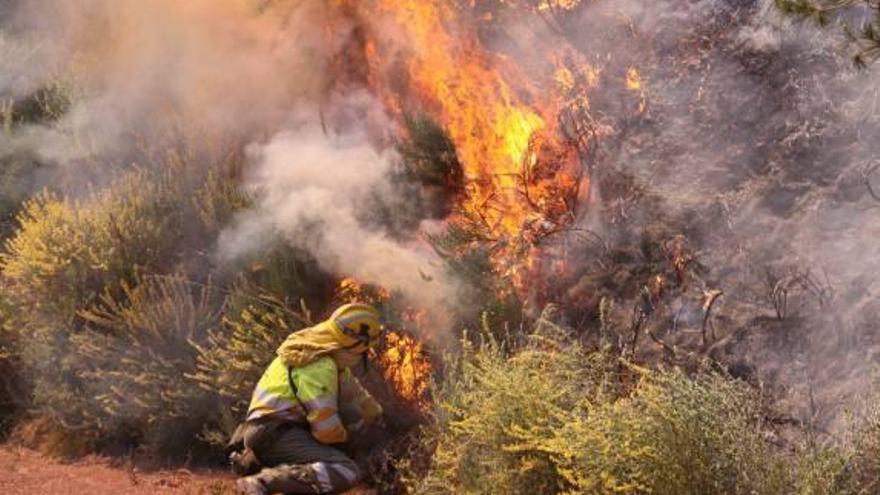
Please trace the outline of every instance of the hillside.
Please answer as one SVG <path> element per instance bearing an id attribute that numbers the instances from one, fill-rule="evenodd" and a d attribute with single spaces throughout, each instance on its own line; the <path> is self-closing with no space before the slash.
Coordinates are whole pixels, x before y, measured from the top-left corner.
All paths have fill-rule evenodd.
<path id="1" fill-rule="evenodd" d="M 876 136 L 880 136 L 880 8 L 875 1 L 787 0 L 423 0 L 150 0 L 0 0 L 0 439 L 0 491 L 92 493 L 228 493 L 224 444 L 249 411 L 254 386 L 287 338 L 308 335 L 347 303 L 365 303 L 371 319 L 358 330 L 336 329 L 335 343 L 363 356 L 333 355 L 335 365 L 349 367 L 384 409 L 384 420 L 340 446 L 366 474 L 360 485 L 384 494 L 585 494 L 864 495 L 880 493 L 880 277 L 880 164 Z M 160 461 L 161 470 L 132 469 L 131 459 Z"/>

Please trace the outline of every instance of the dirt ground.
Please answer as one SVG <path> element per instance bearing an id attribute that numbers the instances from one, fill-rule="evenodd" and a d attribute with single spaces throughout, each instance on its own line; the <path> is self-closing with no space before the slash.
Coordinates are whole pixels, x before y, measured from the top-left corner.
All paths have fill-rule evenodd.
<path id="1" fill-rule="evenodd" d="M 135 468 L 117 467 L 109 458 L 91 457 L 67 463 L 44 456 L 36 452 L 18 447 L 2 446 L 0 450 L 0 493 L 7 495 L 61 494 L 70 495 L 160 494 L 217 495 L 234 493 L 234 478 L 229 474 L 218 471 L 204 471 L 183 469 L 151 472 L 142 472 Z"/>
<path id="2" fill-rule="evenodd" d="M 121 494 L 144 495 L 170 494 L 189 495 L 231 495 L 235 493 L 233 475 L 217 470 L 192 470 L 184 469 L 143 472 L 135 468 L 125 467 L 108 458 L 90 457 L 71 462 L 64 462 L 45 456 L 34 451 L 17 447 L 0 445 L 0 495 L 41 495 L 48 494 L 79 495 L 116 495 Z M 361 489 L 350 492 L 346 495 L 371 495 L 374 491 Z"/>

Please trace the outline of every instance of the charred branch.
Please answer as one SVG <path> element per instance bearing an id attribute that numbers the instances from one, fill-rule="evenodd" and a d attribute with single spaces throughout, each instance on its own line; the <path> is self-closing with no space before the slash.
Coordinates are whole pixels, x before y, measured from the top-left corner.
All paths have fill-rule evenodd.
<path id="1" fill-rule="evenodd" d="M 869 194 L 875 201 L 880 202 L 880 194 L 877 193 L 873 186 L 871 181 L 871 177 L 880 165 L 880 161 L 877 161 L 867 167 L 862 171 L 862 175 L 864 183 Z"/>
<path id="2" fill-rule="evenodd" d="M 703 346 L 707 346 L 707 330 L 711 327 L 712 335 L 712 341 L 717 340 L 715 333 L 714 327 L 711 323 L 711 313 L 716 302 L 723 294 L 723 290 L 714 289 L 704 291 L 703 314 L 701 329 L 702 342 Z"/>

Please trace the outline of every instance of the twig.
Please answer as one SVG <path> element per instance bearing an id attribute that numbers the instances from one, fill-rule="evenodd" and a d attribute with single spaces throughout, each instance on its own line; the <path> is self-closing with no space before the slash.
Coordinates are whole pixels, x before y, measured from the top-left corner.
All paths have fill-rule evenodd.
<path id="1" fill-rule="evenodd" d="M 704 296 L 705 298 L 703 306 L 704 314 L 701 330 L 702 334 L 702 342 L 703 346 L 707 346 L 707 328 L 710 322 L 711 311 L 718 298 L 723 295 L 723 290 L 713 289 L 704 292 Z M 712 326 L 712 339 L 716 341 L 714 326 Z"/>
<path id="2" fill-rule="evenodd" d="M 656 343 L 661 346 L 672 359 L 675 359 L 677 356 L 677 352 L 675 348 L 656 336 L 652 330 L 648 329 L 647 332 L 650 338 Z"/>
<path id="3" fill-rule="evenodd" d="M 672 329 L 671 327 L 670 333 L 676 333 L 678 328 L 678 322 L 680 318 L 682 312 L 684 308 L 684 304 L 682 304 L 677 311 L 673 319 Z"/>
<path id="4" fill-rule="evenodd" d="M 213 290 L 225 295 L 238 297 L 263 304 L 267 306 L 275 308 L 293 317 L 296 321 L 305 326 L 311 326 L 311 315 L 307 313 L 303 314 L 298 313 L 277 302 L 271 298 L 263 296 L 253 296 L 240 292 L 234 293 L 231 291 L 214 286 L 171 275 L 150 275 L 150 277 L 173 279 L 188 285 L 205 289 Z M 301 308 L 305 308 L 304 301 L 300 300 Z"/>
<path id="5" fill-rule="evenodd" d="M 639 335 L 642 328 L 648 317 L 648 313 L 637 303 L 633 310 L 633 316 L 631 326 L 632 335 L 631 348 L 631 357 L 634 359 Z"/>
<path id="6" fill-rule="evenodd" d="M 876 161 L 876 162 L 869 166 L 865 168 L 862 173 L 864 183 L 866 187 L 869 194 L 875 201 L 880 202 L 880 195 L 874 189 L 871 182 L 870 178 L 873 173 L 880 165 L 880 161 Z"/>

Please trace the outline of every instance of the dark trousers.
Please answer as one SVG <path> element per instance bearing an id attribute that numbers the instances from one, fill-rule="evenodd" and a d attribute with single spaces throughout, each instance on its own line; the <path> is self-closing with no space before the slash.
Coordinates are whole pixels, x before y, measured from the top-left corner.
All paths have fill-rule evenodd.
<path id="1" fill-rule="evenodd" d="M 272 493 L 301 494 L 313 494 L 336 493 L 349 489 L 357 483 L 362 475 L 356 463 L 340 450 L 332 446 L 320 443 L 312 435 L 307 426 L 277 421 L 250 422 L 245 426 L 244 435 L 245 446 L 251 449 L 264 468 L 254 476 Z"/>

